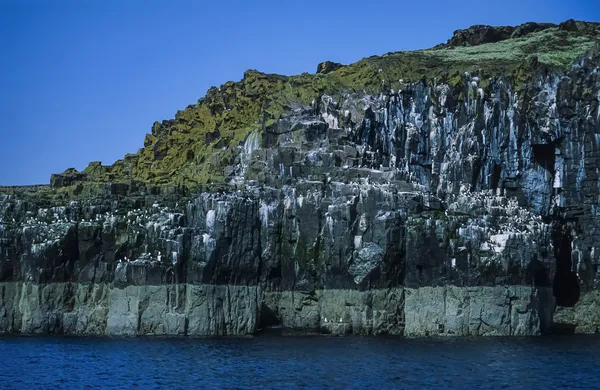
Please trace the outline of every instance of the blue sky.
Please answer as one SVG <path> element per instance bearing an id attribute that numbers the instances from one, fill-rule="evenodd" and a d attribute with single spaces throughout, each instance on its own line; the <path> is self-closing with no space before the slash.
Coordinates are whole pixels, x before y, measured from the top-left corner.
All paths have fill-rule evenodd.
<path id="1" fill-rule="evenodd" d="M 600 22 L 600 2 L 594 0 L 546 1 L 511 0 L 490 2 L 433 0 L 404 2 L 399 0 L 373 2 L 347 0 L 263 1 L 131 1 L 1 0 L 0 6 L 0 185 L 49 183 L 50 174 L 72 167 L 82 170 L 90 160 L 109 164 L 143 146 L 143 139 L 154 121 L 172 118 L 177 110 L 197 101 L 211 86 L 241 79 L 245 69 L 284 74 L 314 72 L 318 63 L 327 59 L 348 64 L 367 56 L 393 51 L 425 48 L 446 41 L 454 30 L 475 24 L 514 25 L 529 21 L 560 22 L 570 18 Z"/>

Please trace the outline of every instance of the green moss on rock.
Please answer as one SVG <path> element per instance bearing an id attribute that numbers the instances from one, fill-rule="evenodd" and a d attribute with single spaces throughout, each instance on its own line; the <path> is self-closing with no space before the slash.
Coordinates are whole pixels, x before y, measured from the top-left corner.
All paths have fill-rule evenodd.
<path id="1" fill-rule="evenodd" d="M 219 87 L 213 87 L 197 102 L 176 113 L 175 118 L 154 123 L 150 134 L 146 135 L 143 148 L 108 167 L 93 161 L 82 173 L 74 172 L 53 175 L 53 187 L 75 186 L 79 182 L 86 181 L 99 183 L 137 181 L 159 185 L 184 186 L 190 188 L 212 183 L 222 183 L 226 178 L 225 169 L 233 164 L 239 151 L 238 147 L 252 131 L 261 131 L 277 122 L 282 114 L 294 107 L 305 106 L 325 93 L 335 97 L 354 92 L 377 94 L 393 89 L 401 89 L 408 83 L 422 80 L 448 83 L 451 87 L 464 84 L 464 72 L 475 72 L 482 77 L 481 89 L 489 88 L 489 78 L 501 76 L 513 79 L 518 89 L 532 73 L 540 71 L 541 67 L 556 70 L 563 70 L 592 48 L 600 35 L 600 23 L 568 22 L 557 26 L 523 25 L 497 35 L 492 28 L 491 43 L 473 45 L 472 42 L 486 42 L 489 26 L 474 26 L 471 33 L 477 34 L 488 28 L 482 38 L 472 39 L 461 35 L 460 39 L 471 44 L 454 46 L 450 43 L 426 50 L 392 53 L 366 58 L 347 66 L 336 64 L 325 68 L 326 72 L 288 76 L 261 73 L 255 70 L 248 70 L 239 82 L 228 82 Z"/>

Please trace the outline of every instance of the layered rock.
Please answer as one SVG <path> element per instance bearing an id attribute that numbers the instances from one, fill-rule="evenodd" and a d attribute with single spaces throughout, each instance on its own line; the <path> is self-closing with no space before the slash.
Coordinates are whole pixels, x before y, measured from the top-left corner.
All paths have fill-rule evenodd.
<path id="1" fill-rule="evenodd" d="M 251 334 L 270 326 L 343 334 L 450 335 L 532 335 L 555 330 L 591 333 L 600 331 L 600 199 L 600 101 L 599 46 L 591 47 L 599 30 L 596 24 L 567 23 L 560 26 L 522 25 L 498 38 L 464 39 L 484 53 L 495 53 L 509 39 L 541 46 L 542 38 L 556 34 L 581 52 L 567 68 L 550 52 L 536 46 L 539 55 L 494 74 L 489 66 L 408 81 L 380 77 L 407 73 L 392 55 L 368 63 L 384 67 L 372 74 L 364 64 L 319 66 L 320 75 L 300 80 L 250 72 L 240 84 L 225 84 L 228 95 L 209 90 L 208 100 L 168 121 L 154 126 L 143 150 L 110 167 L 92 163 L 83 173 L 72 170 L 52 177 L 52 188 L 3 189 L 0 198 L 0 332 L 136 335 L 146 334 L 227 335 Z M 444 47 L 423 56 L 444 57 L 459 69 L 461 52 Z M 253 95 L 266 92 L 259 100 L 269 107 L 252 123 Z M 210 169 L 214 183 L 201 185 Z M 202 129 L 185 133 L 189 122 Z M 361 88 L 346 86 L 354 76 Z M 160 175 L 144 166 L 160 166 Z M 186 150 L 190 140 L 201 144 Z M 206 152 L 207 144 L 219 151 Z"/>

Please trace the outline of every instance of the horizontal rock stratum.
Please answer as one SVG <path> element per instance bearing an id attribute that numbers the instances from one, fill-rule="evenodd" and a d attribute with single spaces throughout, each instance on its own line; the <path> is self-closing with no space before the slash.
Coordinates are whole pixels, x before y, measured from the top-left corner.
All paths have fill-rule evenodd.
<path id="1" fill-rule="evenodd" d="M 166 121 L 154 123 L 141 149 L 108 167 L 94 161 L 82 172 L 72 169 L 52 176 L 50 186 L 0 187 L 0 332 L 94 335 L 246 335 L 272 326 L 337 334 L 450 335 L 535 335 L 547 332 L 600 333 L 600 24 L 568 20 L 560 25 L 529 23 L 515 27 L 476 26 L 456 32 L 448 42 L 427 50 L 390 53 L 346 65 L 326 61 L 318 66 L 316 75 L 283 76 L 247 71 L 241 81 L 226 83 Z"/>

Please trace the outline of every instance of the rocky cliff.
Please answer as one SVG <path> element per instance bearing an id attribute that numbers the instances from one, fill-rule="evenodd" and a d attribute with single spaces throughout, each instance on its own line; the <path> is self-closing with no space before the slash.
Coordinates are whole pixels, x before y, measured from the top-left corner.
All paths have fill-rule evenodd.
<path id="1" fill-rule="evenodd" d="M 227 82 L 169 120 L 154 124 L 141 150 L 107 166 L 92 162 L 82 173 L 72 169 L 52 176 L 50 186 L 0 187 L 0 332 L 130 335 L 250 335 L 270 326 L 343 334 L 452 335 L 531 335 L 555 331 L 600 333 L 600 24 L 569 21 L 558 25 L 530 23 L 515 27 L 476 26 L 456 32 L 447 43 L 426 51 L 390 53 L 345 66 L 327 61 L 315 73 L 289 77 L 248 71 L 240 82 Z"/>

